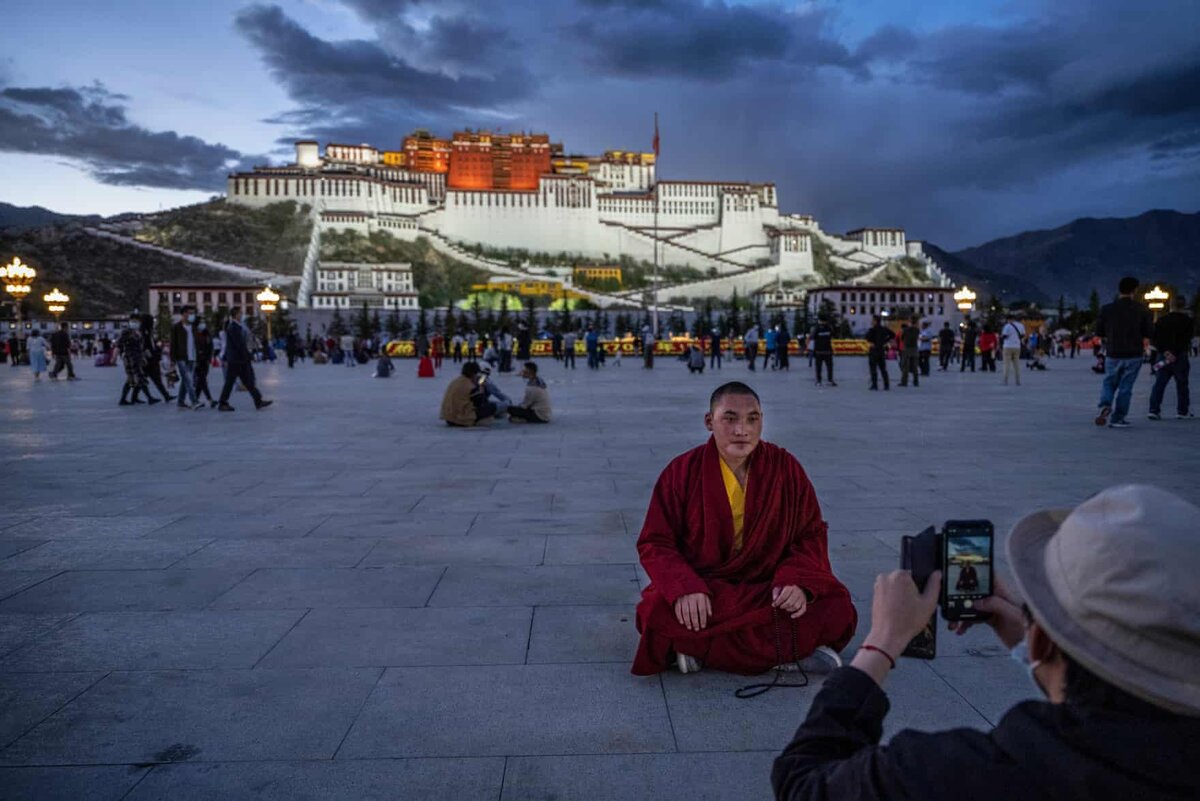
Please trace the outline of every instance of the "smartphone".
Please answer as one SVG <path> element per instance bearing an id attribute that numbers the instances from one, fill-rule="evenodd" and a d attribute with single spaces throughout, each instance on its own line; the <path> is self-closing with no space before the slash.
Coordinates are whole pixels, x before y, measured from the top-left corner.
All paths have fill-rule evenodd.
<path id="1" fill-rule="evenodd" d="M 947 621 L 984 619 L 988 615 L 975 608 L 977 602 L 993 594 L 993 568 L 994 530 L 992 522 L 984 520 L 958 520 L 946 522 L 942 535 L 943 557 L 942 615 Z"/>

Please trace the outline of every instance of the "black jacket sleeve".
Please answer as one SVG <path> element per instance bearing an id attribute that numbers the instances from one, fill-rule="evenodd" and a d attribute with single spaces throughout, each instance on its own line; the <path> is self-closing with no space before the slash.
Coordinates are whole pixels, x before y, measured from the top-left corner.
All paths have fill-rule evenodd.
<path id="1" fill-rule="evenodd" d="M 974 798 L 995 798 L 994 792 L 1008 792 L 1013 786 L 1011 773 L 989 735 L 965 728 L 930 734 L 907 731 L 897 734 L 886 747 L 879 746 L 884 718 L 889 708 L 888 698 L 869 676 L 853 667 L 844 667 L 831 674 L 814 700 L 807 717 L 790 744 L 776 760 L 771 778 L 776 798 L 784 801 L 879 801 L 883 799 L 962 800 L 961 783 L 967 770 L 974 776 L 972 783 L 988 789 Z"/>

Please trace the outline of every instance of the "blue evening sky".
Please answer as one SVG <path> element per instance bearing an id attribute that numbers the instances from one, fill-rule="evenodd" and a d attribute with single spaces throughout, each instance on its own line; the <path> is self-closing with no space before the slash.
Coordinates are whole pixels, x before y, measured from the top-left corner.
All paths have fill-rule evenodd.
<path id="1" fill-rule="evenodd" d="M 831 231 L 866 225 L 904 226 L 913 235 L 954 249 L 1028 228 L 1056 226 L 1079 216 L 1126 216 L 1157 207 L 1197 211 L 1200 189 L 1200 4 L 1183 0 L 1153 0 L 1136 4 L 1106 0 L 812 0 L 808 2 L 706 2 L 702 0 L 352 0 L 51 2 L 17 4 L 5 10 L 5 53 L 0 58 L 0 201 L 81 213 L 155 209 L 194 202 L 223 191 L 228 170 L 288 158 L 291 139 L 306 137 L 394 146 L 415 126 L 447 134 L 464 126 L 546 130 L 570 152 L 649 148 L 654 110 L 662 117 L 663 177 L 776 181 L 783 211 L 814 214 Z"/>

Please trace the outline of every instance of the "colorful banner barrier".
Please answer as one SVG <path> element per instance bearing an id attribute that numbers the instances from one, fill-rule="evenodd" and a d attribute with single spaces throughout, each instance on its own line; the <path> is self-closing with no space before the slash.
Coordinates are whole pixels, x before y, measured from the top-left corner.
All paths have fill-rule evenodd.
<path id="1" fill-rule="evenodd" d="M 655 356 L 681 356 L 694 342 L 704 348 L 706 344 L 694 338 L 679 337 L 656 342 Z M 833 344 L 835 356 L 867 356 L 869 348 L 868 342 L 860 339 L 834 339 Z M 606 354 L 614 355 L 619 349 L 623 357 L 641 356 L 636 340 L 630 337 L 620 340 L 602 340 L 600 346 Z M 410 340 L 391 340 L 384 348 L 392 358 L 412 358 L 416 356 L 415 343 Z M 551 357 L 553 353 L 552 340 L 539 338 L 531 343 L 532 357 Z M 744 342 L 724 340 L 722 346 L 722 354 L 728 359 L 731 352 L 740 358 L 745 354 Z M 802 355 L 798 340 L 789 342 L 789 356 L 798 356 Z M 575 344 L 576 356 L 586 356 L 586 346 L 581 337 Z M 1090 349 L 1093 345 L 1091 338 L 1081 338 L 1078 343 L 1081 351 Z M 758 355 L 765 354 L 765 344 L 760 340 Z M 938 342 L 934 339 L 933 354 L 939 354 Z M 479 346 L 477 355 L 481 356 L 484 350 Z M 449 358 L 448 352 L 443 356 Z"/>

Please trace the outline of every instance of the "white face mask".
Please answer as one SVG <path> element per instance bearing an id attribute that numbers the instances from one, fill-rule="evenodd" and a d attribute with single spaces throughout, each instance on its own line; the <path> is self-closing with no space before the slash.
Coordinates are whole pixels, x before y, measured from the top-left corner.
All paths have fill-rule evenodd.
<path id="1" fill-rule="evenodd" d="M 1022 665 L 1026 670 L 1028 678 L 1031 683 L 1038 691 L 1040 695 L 1045 696 L 1046 694 L 1035 673 L 1036 669 L 1042 664 L 1042 660 L 1031 660 L 1028 645 L 1024 638 L 1011 650 L 1010 655 L 1012 659 Z"/>

